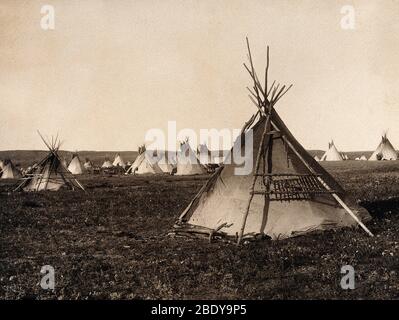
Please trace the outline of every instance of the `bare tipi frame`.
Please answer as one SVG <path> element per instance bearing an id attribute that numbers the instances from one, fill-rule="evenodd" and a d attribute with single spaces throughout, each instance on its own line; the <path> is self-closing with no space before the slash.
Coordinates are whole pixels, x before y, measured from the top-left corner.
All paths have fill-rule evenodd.
<path id="1" fill-rule="evenodd" d="M 31 173 L 29 173 L 23 178 L 21 183 L 13 191 L 27 190 L 31 191 L 48 190 L 58 190 L 63 185 L 65 185 L 72 190 L 79 189 L 85 191 L 85 189 L 79 181 L 75 178 L 73 176 L 63 164 L 58 154 L 58 152 L 61 146 L 61 142 L 58 138 L 58 134 L 55 138 L 52 137 L 51 141 L 46 141 L 39 131 L 38 132 L 40 137 L 49 150 L 49 152 L 46 157 L 42 159 L 39 163 L 32 168 Z"/>

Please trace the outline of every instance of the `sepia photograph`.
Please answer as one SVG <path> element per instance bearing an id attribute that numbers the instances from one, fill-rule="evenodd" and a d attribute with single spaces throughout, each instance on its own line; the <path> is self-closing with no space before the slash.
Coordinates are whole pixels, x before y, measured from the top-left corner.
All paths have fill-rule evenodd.
<path id="1" fill-rule="evenodd" d="M 304 300 L 395 300 L 399 298 L 399 82 L 399 0 L 79 0 L 0 0 L 0 301 L 122 300 L 134 304 L 147 301 L 140 317 L 247 316 L 256 309 L 250 302 Z"/>

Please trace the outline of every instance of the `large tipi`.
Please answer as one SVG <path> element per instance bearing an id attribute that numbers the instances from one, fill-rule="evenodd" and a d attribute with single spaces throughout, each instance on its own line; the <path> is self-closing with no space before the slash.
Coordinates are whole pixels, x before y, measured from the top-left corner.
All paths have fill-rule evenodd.
<path id="1" fill-rule="evenodd" d="M 69 171 L 70 172 L 75 175 L 83 174 L 83 167 L 77 153 L 74 153 L 72 157 L 72 159 L 67 168 Z"/>
<path id="2" fill-rule="evenodd" d="M 397 152 L 395 150 L 391 143 L 387 137 L 386 132 L 382 137 L 382 139 L 380 143 L 377 148 L 370 157 L 369 160 L 373 161 L 378 160 L 397 160 L 398 158 Z"/>
<path id="3" fill-rule="evenodd" d="M 4 160 L 2 165 L 2 169 L 0 169 L 0 178 L 3 179 L 16 179 L 21 177 L 21 173 L 20 172 L 14 165 L 11 160 L 7 159 L 5 160 Z"/>
<path id="4" fill-rule="evenodd" d="M 151 157 L 151 151 L 147 152 L 146 149 L 145 145 L 142 145 L 139 149 L 138 151 L 139 153 L 137 157 L 131 166 L 128 168 L 127 173 L 136 174 L 159 174 L 163 173 L 157 162 L 159 162 L 158 161 L 157 157 L 153 155 Z"/>
<path id="5" fill-rule="evenodd" d="M 126 164 L 122 157 L 121 157 L 119 153 L 115 156 L 115 158 L 112 164 L 113 166 L 118 167 L 118 166 L 124 168 L 125 168 Z"/>
<path id="6" fill-rule="evenodd" d="M 73 190 L 78 189 L 84 190 L 84 188 L 78 180 L 74 178 L 65 166 L 64 167 L 61 160 L 59 157 L 58 152 L 60 145 L 56 138 L 51 144 L 47 143 L 39 132 L 39 134 L 43 141 L 49 149 L 48 155 L 44 158 L 27 173 L 15 190 L 16 191 L 20 190 L 25 191 L 39 191 L 44 190 L 57 191 L 62 187 L 66 187 Z"/>
<path id="7" fill-rule="evenodd" d="M 174 232 L 180 234 L 205 234 L 211 238 L 215 235 L 234 238 L 239 244 L 244 238 L 260 238 L 266 235 L 274 239 L 287 238 L 316 230 L 333 229 L 359 224 L 371 234 L 362 222 L 360 216 L 368 217 L 367 211 L 356 206 L 354 202 L 350 202 L 345 192 L 326 170 L 321 167 L 293 136 L 275 110 L 274 105 L 291 87 L 267 85 L 267 72 L 269 63 L 268 54 L 264 88 L 260 83 L 253 67 L 251 53 L 249 52 L 250 65 L 247 69 L 252 78 L 254 86 L 251 90 L 251 98 L 258 110 L 245 125 L 241 133 L 230 152 L 230 158 L 234 156 L 234 149 L 238 147 L 252 169 L 248 172 L 237 172 L 244 167 L 235 163 L 233 158 L 231 162 L 218 169 L 212 177 L 202 188 L 182 214 L 175 226 Z M 245 142 L 249 132 L 253 133 L 253 153 L 245 154 Z"/>
<path id="8" fill-rule="evenodd" d="M 338 151 L 333 141 L 332 141 L 327 145 L 329 146 L 328 149 L 324 154 L 321 159 L 321 161 L 343 161 L 343 157 Z"/>
<path id="9" fill-rule="evenodd" d="M 205 168 L 201 164 L 198 159 L 195 152 L 191 149 L 188 138 L 180 143 L 180 149 L 177 154 L 176 175 L 191 175 L 204 174 L 207 172 Z"/>

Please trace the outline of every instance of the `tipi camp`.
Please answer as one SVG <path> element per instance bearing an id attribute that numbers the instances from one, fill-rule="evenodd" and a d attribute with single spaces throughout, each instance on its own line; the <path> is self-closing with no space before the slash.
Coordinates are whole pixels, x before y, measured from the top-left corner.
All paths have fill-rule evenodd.
<path id="1" fill-rule="evenodd" d="M 5 161 L 4 159 L 2 166 L 2 170 L 0 167 L 0 178 L 3 179 L 16 179 L 21 177 L 21 173 L 20 172 L 14 165 L 11 160 L 7 159 Z"/>
<path id="2" fill-rule="evenodd" d="M 76 175 L 83 174 L 83 168 L 81 162 L 77 153 L 74 153 L 72 157 L 72 159 L 67 169 L 73 174 Z"/>
<path id="3" fill-rule="evenodd" d="M 377 148 L 370 157 L 369 159 L 370 161 L 383 160 L 397 160 L 398 158 L 397 152 L 395 150 L 391 143 L 387 137 L 386 132 L 382 137 L 381 141 Z"/>
<path id="4" fill-rule="evenodd" d="M 145 145 L 143 145 L 137 149 L 139 154 L 131 166 L 128 168 L 127 173 L 136 174 L 158 174 L 163 173 L 162 169 L 157 165 L 158 159 L 150 154 L 154 152 L 147 152 L 146 149 Z"/>
<path id="5" fill-rule="evenodd" d="M 72 190 L 79 189 L 85 190 L 81 183 L 73 177 L 66 167 L 63 166 L 61 160 L 58 155 L 58 152 L 60 145 L 56 138 L 51 144 L 45 141 L 45 139 L 39 134 L 43 141 L 49 149 L 49 154 L 29 171 L 15 190 L 16 191 L 20 190 L 25 191 L 36 191 L 47 190 L 56 191 L 63 187 L 71 188 Z"/>
<path id="6" fill-rule="evenodd" d="M 342 188 L 326 170 L 321 167 L 293 136 L 275 110 L 275 105 L 292 86 L 268 85 L 269 47 L 267 51 L 267 58 L 264 87 L 260 82 L 253 66 L 251 53 L 248 45 L 250 67 L 245 66 L 253 81 L 253 87 L 250 91 L 250 98 L 257 108 L 257 112 L 245 124 L 240 135 L 235 142 L 230 152 L 232 157 L 236 148 L 241 148 L 241 154 L 244 154 L 247 133 L 253 132 L 253 156 L 245 154 L 246 160 L 253 164 L 251 172 L 243 174 L 236 174 L 243 164 L 235 164 L 234 157 L 230 164 L 225 163 L 224 167 L 219 168 L 202 188 L 179 218 L 174 229 L 175 234 L 205 235 L 211 239 L 213 236 L 230 237 L 239 243 L 246 238 L 261 238 L 266 235 L 276 240 L 303 234 L 316 230 L 333 229 L 359 224 L 367 233 L 372 234 L 363 223 L 361 217 L 368 217 L 368 213 L 350 201 Z"/>
<path id="7" fill-rule="evenodd" d="M 338 151 L 333 141 L 330 141 L 328 145 L 328 149 L 324 154 L 321 159 L 321 161 L 343 161 L 343 157 Z"/>
<path id="8" fill-rule="evenodd" d="M 122 157 L 121 158 L 120 154 L 117 154 L 115 157 L 115 158 L 112 164 L 113 166 L 118 167 L 118 166 L 124 168 L 125 168 L 126 164 Z"/>
<path id="9" fill-rule="evenodd" d="M 187 137 L 184 141 L 180 142 L 180 149 L 177 154 L 177 164 L 176 175 L 191 175 L 204 174 L 208 171 L 201 165 L 197 157 L 195 152 L 191 148 Z"/>

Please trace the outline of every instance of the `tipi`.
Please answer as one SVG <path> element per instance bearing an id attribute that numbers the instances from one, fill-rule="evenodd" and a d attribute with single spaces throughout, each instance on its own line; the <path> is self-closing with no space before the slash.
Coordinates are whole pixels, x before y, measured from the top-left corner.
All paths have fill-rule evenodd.
<path id="1" fill-rule="evenodd" d="M 115 156 L 115 158 L 113 162 L 113 166 L 117 167 L 119 166 L 123 168 L 125 168 L 126 164 L 122 158 L 119 153 Z"/>
<path id="2" fill-rule="evenodd" d="M 234 238 L 239 243 L 245 238 L 260 238 L 266 235 L 274 239 L 287 238 L 317 230 L 332 229 L 359 224 L 371 235 L 358 216 L 362 214 L 368 218 L 368 212 L 358 207 L 348 199 L 344 190 L 313 158 L 294 137 L 274 109 L 275 104 L 291 87 L 272 84 L 269 89 L 267 74 L 269 63 L 269 51 L 268 49 L 265 85 L 261 85 L 254 70 L 250 51 L 249 50 L 250 67 L 246 67 L 253 80 L 253 89 L 250 89 L 251 99 L 259 110 L 245 124 L 241 134 L 235 142 L 230 152 L 231 157 L 235 155 L 234 149 L 238 148 L 252 167 L 252 171 L 238 174 L 238 170 L 242 165 L 235 164 L 234 160 L 218 169 L 211 178 L 202 188 L 182 214 L 175 226 L 174 233 L 206 234 L 211 239 L 214 235 Z M 250 132 L 253 132 L 253 153 L 245 154 L 245 144 Z"/>
<path id="3" fill-rule="evenodd" d="M 339 153 L 333 141 L 329 142 L 329 147 L 328 149 L 323 156 L 322 155 L 321 161 L 342 161 L 343 159 L 342 155 Z"/>
<path id="4" fill-rule="evenodd" d="M 191 148 L 189 144 L 188 138 L 184 141 L 180 142 L 180 150 L 177 154 L 177 164 L 176 175 L 192 175 L 203 174 L 207 173 L 206 169 L 201 165 L 195 153 Z"/>
<path id="5" fill-rule="evenodd" d="M 113 166 L 113 165 L 110 161 L 109 159 L 106 159 L 102 165 L 101 168 L 112 168 Z"/>
<path id="6" fill-rule="evenodd" d="M 314 157 L 314 161 L 315 160 L 319 162 L 320 160 L 320 159 L 316 154 Z"/>
<path id="7" fill-rule="evenodd" d="M 171 174 L 174 168 L 173 153 L 168 151 L 158 151 L 157 154 L 158 159 L 159 159 L 157 163 L 162 172 Z"/>
<path id="8" fill-rule="evenodd" d="M 158 174 L 163 173 L 163 172 L 157 163 L 158 161 L 157 157 L 153 155 L 154 156 L 150 156 L 151 152 L 147 152 L 146 149 L 145 145 L 143 145 L 137 149 L 139 154 L 131 166 L 128 168 L 127 173 L 136 174 Z"/>
<path id="9" fill-rule="evenodd" d="M 197 152 L 198 158 L 200 162 L 202 165 L 206 165 L 210 163 L 212 163 L 211 158 L 211 153 L 206 144 L 205 143 L 203 144 L 199 144 L 199 146 L 197 148 Z"/>
<path id="10" fill-rule="evenodd" d="M 57 137 L 51 144 L 47 143 L 39 132 L 39 134 L 43 141 L 49 149 L 49 154 L 36 165 L 34 165 L 14 191 L 22 190 L 23 191 L 36 191 L 47 190 L 56 191 L 65 186 L 73 190 L 78 189 L 85 190 L 81 183 L 73 177 L 66 167 L 62 165 L 62 162 L 58 155 L 58 151 L 60 146 L 60 142 L 57 142 Z"/>
<path id="11" fill-rule="evenodd" d="M 367 160 L 366 156 L 364 155 L 362 155 L 359 160 L 365 161 L 366 160 Z"/>
<path id="12" fill-rule="evenodd" d="M 4 168 L 0 169 L 0 178 L 3 179 L 16 179 L 21 177 L 21 173 L 20 172 L 14 165 L 11 160 L 7 159 L 5 160 L 4 161 L 2 167 Z"/>
<path id="13" fill-rule="evenodd" d="M 374 152 L 370 157 L 369 160 L 373 161 L 378 160 L 397 160 L 398 158 L 397 152 L 395 150 L 391 143 L 388 139 L 386 133 L 382 136 L 382 139 L 376 150 Z"/>
<path id="14" fill-rule="evenodd" d="M 72 159 L 67 169 L 73 174 L 76 175 L 83 174 L 83 168 L 81 162 L 77 153 L 74 153 L 72 157 Z"/>
<path id="15" fill-rule="evenodd" d="M 89 160 L 91 159 L 86 158 L 85 160 L 85 164 L 84 162 L 83 167 L 87 170 L 91 170 L 93 167 L 93 163 Z"/>

